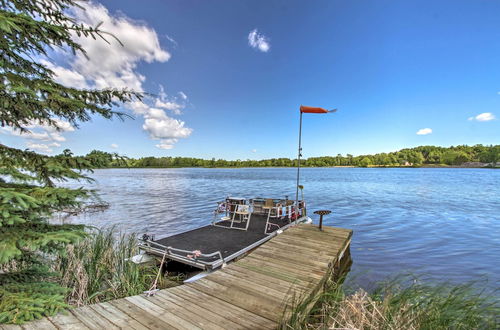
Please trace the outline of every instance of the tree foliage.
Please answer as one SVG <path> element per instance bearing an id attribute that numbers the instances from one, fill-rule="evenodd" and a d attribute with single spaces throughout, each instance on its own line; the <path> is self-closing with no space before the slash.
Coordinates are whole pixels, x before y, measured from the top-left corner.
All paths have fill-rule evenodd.
<path id="1" fill-rule="evenodd" d="M 492 146 L 477 145 L 473 146 L 460 145 L 447 148 L 432 146 L 421 146 L 414 148 L 407 148 L 394 152 L 355 156 L 348 154 L 344 156 L 340 154 L 333 156 L 313 157 L 301 160 L 301 166 L 308 167 L 351 166 L 367 167 L 372 166 L 403 166 L 462 165 L 468 162 L 479 162 L 493 164 L 500 161 L 500 145 Z M 152 167 L 163 168 L 186 167 L 290 167 L 297 166 L 297 159 L 277 158 L 258 160 L 243 160 L 203 159 L 187 157 L 145 157 L 137 159 L 119 159 L 111 154 L 99 151 L 94 151 L 87 155 L 101 154 L 105 162 L 101 167 Z M 471 164 L 471 166 L 482 166 L 485 164 Z"/>
<path id="2" fill-rule="evenodd" d="M 110 160 L 116 160 L 113 155 L 92 154 L 85 157 L 76 157 L 68 149 L 58 156 L 44 156 L 28 150 L 20 150 L 0 143 L 0 322 L 19 323 L 52 314 L 65 307 L 64 298 L 64 289 L 57 284 L 57 274 L 52 274 L 47 266 L 47 260 L 53 260 L 52 255 L 63 252 L 67 244 L 75 242 L 84 236 L 84 227 L 77 225 L 60 225 L 49 222 L 54 213 L 80 205 L 92 192 L 82 189 L 70 189 L 57 187 L 57 182 L 69 180 L 89 180 L 87 173 L 96 167 L 101 167 Z M 71 8 L 79 4 L 73 0 L 48 0 L 40 1 L 18 0 L 0 0 L 0 125 L 9 127 L 21 133 L 29 133 L 29 128 L 35 124 L 42 124 L 58 130 L 60 121 L 65 121 L 76 127 L 94 116 L 101 116 L 108 119 L 115 117 L 122 118 L 124 114 L 113 110 L 114 106 L 140 96 L 132 91 L 111 89 L 79 89 L 68 87 L 56 82 L 54 73 L 41 61 L 50 49 L 58 48 L 85 53 L 84 49 L 75 41 L 74 35 L 94 38 L 103 38 L 107 35 L 96 27 L 86 26 L 74 21 L 68 13 Z"/>

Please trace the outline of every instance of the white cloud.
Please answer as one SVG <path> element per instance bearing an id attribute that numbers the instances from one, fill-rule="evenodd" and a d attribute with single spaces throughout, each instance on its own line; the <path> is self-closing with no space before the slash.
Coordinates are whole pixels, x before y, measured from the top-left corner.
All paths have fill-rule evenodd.
<path id="1" fill-rule="evenodd" d="M 113 143 L 109 146 L 112 148 L 116 148 L 115 149 L 119 147 L 117 144 Z"/>
<path id="2" fill-rule="evenodd" d="M 34 150 L 46 153 L 53 152 L 52 147 L 59 147 L 62 145 L 58 142 L 63 142 L 67 139 L 61 134 L 64 132 L 70 132 L 76 130 L 69 122 L 59 119 L 53 119 L 53 121 L 57 127 L 50 126 L 45 122 L 32 122 L 24 126 L 30 131 L 26 132 L 21 132 L 18 130 L 11 127 L 0 127 L 0 132 L 11 135 L 21 137 L 27 140 L 26 144 L 28 148 Z M 38 142 L 34 142 L 35 139 Z"/>
<path id="3" fill-rule="evenodd" d="M 177 115 L 181 114 L 181 110 L 185 107 L 184 101 L 187 101 L 187 96 L 182 92 L 178 93 L 181 98 L 180 103 L 177 97 L 169 97 L 165 91 L 163 86 L 161 84 L 159 87 L 159 96 L 155 100 L 154 106 L 158 108 L 162 108 L 168 110 Z"/>
<path id="4" fill-rule="evenodd" d="M 165 115 L 164 118 L 159 117 L 147 118 L 146 119 L 143 125 L 143 129 L 149 132 L 151 139 L 171 139 L 186 138 L 192 133 L 192 129 L 183 126 L 186 124 L 182 121 L 169 117 Z"/>
<path id="5" fill-rule="evenodd" d="M 44 153 L 52 153 L 53 151 L 53 150 L 50 145 L 45 144 L 29 142 L 27 142 L 27 147 L 32 150 Z"/>
<path id="6" fill-rule="evenodd" d="M 89 86 L 84 76 L 78 72 L 56 65 L 46 60 L 41 60 L 40 62 L 54 72 L 56 80 L 59 83 L 69 87 L 80 88 L 78 89 L 88 88 Z"/>
<path id="7" fill-rule="evenodd" d="M 485 112 L 487 113 L 483 113 L 476 115 L 478 116 L 470 117 L 467 119 L 471 121 L 474 120 L 483 122 L 486 121 L 490 121 L 495 119 L 495 116 L 491 113 L 489 112 Z"/>
<path id="8" fill-rule="evenodd" d="M 75 131 L 75 128 L 67 121 L 66 121 L 59 119 L 53 119 L 57 127 L 60 131 L 67 132 Z M 45 126 L 48 128 L 46 128 L 47 130 L 58 131 L 52 126 Z"/>
<path id="9" fill-rule="evenodd" d="M 103 5 L 89 1 L 85 6 L 85 10 L 78 8 L 73 8 L 71 12 L 76 21 L 92 26 L 100 24 L 100 29 L 111 35 L 104 35 L 107 41 L 74 35 L 74 39 L 86 50 L 86 56 L 80 53 L 73 55 L 69 53 L 64 53 L 65 62 L 58 66 L 44 59 L 43 64 L 51 68 L 56 75 L 56 80 L 65 85 L 78 88 L 123 88 L 140 92 L 144 92 L 143 83 L 147 80 L 145 76 L 137 72 L 137 65 L 141 62 L 167 62 L 172 55 L 161 47 L 156 31 L 142 22 L 134 21 L 122 14 L 112 15 Z M 123 105 L 145 119 L 143 129 L 147 131 L 152 139 L 185 138 L 191 134 L 192 129 L 186 127 L 184 122 L 168 116 L 164 110 L 169 110 L 172 114 L 179 115 L 184 108 L 187 97 L 182 91 L 178 93 L 179 97 L 169 97 L 160 85 L 159 97 L 147 97 L 142 101 L 137 100 Z M 53 140 L 62 142 L 66 139 L 58 132 L 47 132 Z M 171 149 L 177 140 L 157 145 L 164 150 L 167 144 Z"/>
<path id="10" fill-rule="evenodd" d="M 63 142 L 67 140 L 61 133 L 67 132 L 71 132 L 76 129 L 67 121 L 59 119 L 52 119 L 56 127 L 50 126 L 44 122 L 35 122 L 25 127 L 31 129 L 32 134 L 25 137 L 30 139 L 38 139 L 48 141 L 54 141 Z M 44 132 L 37 134 L 35 130 L 41 130 Z"/>
<path id="11" fill-rule="evenodd" d="M 135 21 L 121 14 L 111 14 L 103 5 L 90 1 L 85 3 L 84 9 L 76 7 L 71 9 L 70 13 L 77 23 L 81 23 L 91 26 L 96 26 L 100 23 L 100 29 L 110 34 L 103 35 L 108 41 L 96 38 L 73 35 L 74 40 L 86 50 L 86 55 L 79 53 L 75 54 L 59 49 L 55 51 L 62 53 L 57 58 L 64 59 L 56 64 L 47 59 L 41 59 L 41 63 L 53 71 L 58 82 L 67 86 L 78 88 L 123 88 L 140 92 L 144 92 L 143 84 L 147 78 L 137 71 L 138 63 L 167 62 L 172 55 L 161 47 L 156 31 L 142 22 Z M 135 114 L 144 117 L 142 128 L 147 131 L 152 139 L 161 141 L 156 147 L 170 150 L 179 138 L 187 138 L 192 133 L 192 129 L 185 126 L 185 122 L 168 116 L 166 110 L 175 115 L 180 115 L 182 110 L 186 107 L 187 95 L 182 91 L 172 96 L 167 95 L 160 84 L 160 92 L 158 97 L 148 96 L 141 101 L 137 100 L 123 105 Z M 67 141 L 63 133 L 76 130 L 69 122 L 55 119 L 59 130 L 42 123 L 29 124 L 26 128 L 31 130 L 31 134 L 23 134 L 9 127 L 0 127 L 0 132 L 25 138 L 33 149 L 45 152 L 51 152 L 56 143 Z M 35 140 L 49 143 L 45 145 L 32 142 Z M 175 44 L 174 40 L 166 36 L 169 41 Z"/>
<path id="12" fill-rule="evenodd" d="M 46 132 L 36 132 L 32 131 L 28 132 L 21 132 L 18 130 L 16 130 L 11 127 L 0 127 L 0 131 L 5 134 L 22 137 L 24 138 L 38 140 L 50 140 L 50 135 Z"/>
<path id="13" fill-rule="evenodd" d="M 180 104 L 174 102 L 164 101 L 159 100 L 161 99 L 156 99 L 155 104 L 153 104 L 157 107 L 172 111 L 175 114 L 181 114 L 181 111 L 180 111 L 184 106 Z"/>
<path id="14" fill-rule="evenodd" d="M 268 52 L 270 49 L 270 43 L 268 38 L 262 34 L 259 33 L 257 29 L 253 29 L 248 35 L 248 42 L 249 44 L 252 48 L 260 50 L 262 52 Z"/>
<path id="15" fill-rule="evenodd" d="M 178 142 L 178 139 L 172 138 L 170 139 L 165 139 L 161 140 L 159 144 L 156 144 L 156 148 L 157 147 L 161 149 L 171 149 L 175 146 L 173 145 Z"/>
<path id="16" fill-rule="evenodd" d="M 169 118 L 166 114 L 164 110 L 159 109 L 155 108 L 149 108 L 147 112 L 143 115 L 148 119 L 156 119 L 161 120 Z"/>
<path id="17" fill-rule="evenodd" d="M 430 128 L 422 128 L 424 129 L 420 129 L 415 133 L 418 135 L 427 135 L 432 133 L 432 129 Z"/>
<path id="18" fill-rule="evenodd" d="M 147 114 L 150 108 L 148 105 L 143 102 L 135 100 L 136 101 L 134 101 L 127 103 L 127 107 L 131 109 L 135 114 L 143 115 Z"/>
<path id="19" fill-rule="evenodd" d="M 123 15 L 111 15 L 107 9 L 102 5 L 90 2 L 85 5 L 85 10 L 74 8 L 73 14 L 78 22 L 82 22 L 91 26 L 95 26 L 102 22 L 100 29 L 112 35 L 106 36 L 107 42 L 99 38 L 95 39 L 75 36 L 76 41 L 87 51 L 87 57 L 78 53 L 71 66 L 88 79 L 93 81 L 97 88 L 113 87 L 118 88 L 128 88 L 138 91 L 143 91 L 142 86 L 145 77 L 139 74 L 135 70 L 139 61 L 154 62 L 167 62 L 171 56 L 167 51 L 161 48 L 156 31 L 142 23 L 134 21 Z M 117 38 L 121 43 L 117 42 L 112 36 Z"/>
<path id="20" fill-rule="evenodd" d="M 251 151 L 252 153 L 256 153 L 257 151 L 257 149 L 252 149 Z"/>
<path id="21" fill-rule="evenodd" d="M 33 121 L 26 125 L 24 127 L 28 129 L 41 129 L 45 130 L 49 132 L 70 132 L 75 130 L 75 128 L 67 121 L 55 118 L 53 119 L 52 120 L 52 125 L 56 126 L 52 126 L 47 123 L 48 122 L 42 121 Z"/>
<path id="22" fill-rule="evenodd" d="M 55 141 L 62 142 L 66 141 L 66 138 L 59 133 L 51 133 L 51 138 Z"/>
<path id="23" fill-rule="evenodd" d="M 171 37 L 168 35 L 164 35 L 165 38 L 169 41 L 176 47 L 178 45 L 177 41 L 176 41 Z"/>

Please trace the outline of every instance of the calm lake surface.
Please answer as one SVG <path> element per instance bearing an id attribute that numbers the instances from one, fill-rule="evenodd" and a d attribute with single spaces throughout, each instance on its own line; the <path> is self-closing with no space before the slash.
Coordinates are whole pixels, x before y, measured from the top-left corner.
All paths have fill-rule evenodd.
<path id="1" fill-rule="evenodd" d="M 500 170 L 472 169 L 412 169 L 305 168 L 301 172 L 305 198 L 308 203 L 308 212 L 316 224 L 319 218 L 312 211 L 320 209 L 329 209 L 334 212 L 325 218 L 325 224 L 353 229 L 354 233 L 351 248 L 353 265 L 349 278 L 350 282 L 368 289 L 376 282 L 401 273 L 421 274 L 432 279 L 459 282 L 487 279 L 490 289 L 500 285 Z M 102 198 L 111 205 L 105 212 L 77 217 L 70 221 L 102 227 L 114 225 L 121 231 L 140 234 L 145 233 L 155 234 L 157 238 L 178 233 L 210 223 L 216 202 L 230 195 L 250 198 L 259 196 L 281 198 L 286 195 L 294 199 L 296 168 L 199 169 L 107 169 L 95 171 L 91 176 L 97 181 L 92 184 L 79 184 L 98 190 Z"/>

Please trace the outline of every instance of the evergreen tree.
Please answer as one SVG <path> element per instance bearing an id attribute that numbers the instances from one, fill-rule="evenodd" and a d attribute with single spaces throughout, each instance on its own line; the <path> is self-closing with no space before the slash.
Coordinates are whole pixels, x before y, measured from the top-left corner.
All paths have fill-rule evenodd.
<path id="1" fill-rule="evenodd" d="M 67 244 L 76 241 L 84 236 L 84 227 L 77 225 L 56 225 L 49 222 L 54 213 L 80 205 L 91 192 L 81 189 L 72 189 L 57 187 L 56 182 L 71 179 L 87 179 L 87 171 L 103 164 L 101 155 L 94 154 L 89 157 L 74 157 L 68 149 L 58 156 L 46 156 L 27 150 L 19 150 L 0 143 L 0 323 L 19 323 L 55 313 L 66 306 L 64 302 L 64 289 L 57 284 L 57 274 L 50 273 L 50 262 L 55 254 L 63 252 Z M 124 116 L 112 110 L 113 106 L 141 96 L 131 91 L 110 89 L 101 90 L 69 88 L 56 82 L 53 71 L 36 59 L 44 58 L 50 48 L 68 48 L 75 52 L 85 52 L 72 36 L 76 35 L 97 38 L 107 37 L 96 27 L 90 27 L 77 23 L 67 14 L 69 9 L 78 4 L 73 0 L 46 0 L 42 1 L 20 0 L 0 0 L 0 125 L 9 127 L 20 133 L 29 134 L 29 126 L 39 123 L 59 130 L 58 122 L 66 121 L 76 127 L 96 115 L 108 118 Z"/>

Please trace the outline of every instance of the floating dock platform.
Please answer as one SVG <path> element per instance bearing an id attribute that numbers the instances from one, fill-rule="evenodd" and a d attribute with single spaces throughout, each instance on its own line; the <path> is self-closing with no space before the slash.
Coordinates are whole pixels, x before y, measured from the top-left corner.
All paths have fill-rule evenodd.
<path id="1" fill-rule="evenodd" d="M 350 254 L 351 230 L 332 227 L 323 227 L 323 232 L 311 224 L 299 224 L 288 229 L 264 243 L 239 260 L 194 282 L 158 291 L 154 296 L 148 297 L 139 295 L 73 309 L 60 314 L 23 325 L 22 329 L 228 329 L 276 329 L 285 320 L 289 311 L 302 299 L 318 297 L 328 279 L 336 279 L 347 271 L 351 263 Z M 21 329 L 19 326 L 0 325 L 1 329 Z"/>
<path id="2" fill-rule="evenodd" d="M 218 268 L 224 264 L 229 262 L 244 255 L 277 235 L 279 230 L 284 231 L 289 227 L 306 220 L 306 217 L 301 218 L 291 224 L 287 218 L 275 219 L 269 224 L 266 220 L 266 215 L 253 214 L 247 226 L 246 222 L 235 223 L 232 229 L 230 220 L 216 222 L 216 225 L 212 224 L 174 235 L 145 243 L 140 243 L 140 249 L 151 255 L 156 256 L 160 261 L 165 253 L 168 260 L 173 260 L 204 270 L 210 270 Z M 194 251 L 198 251 L 202 254 L 196 258 L 188 257 Z"/>

